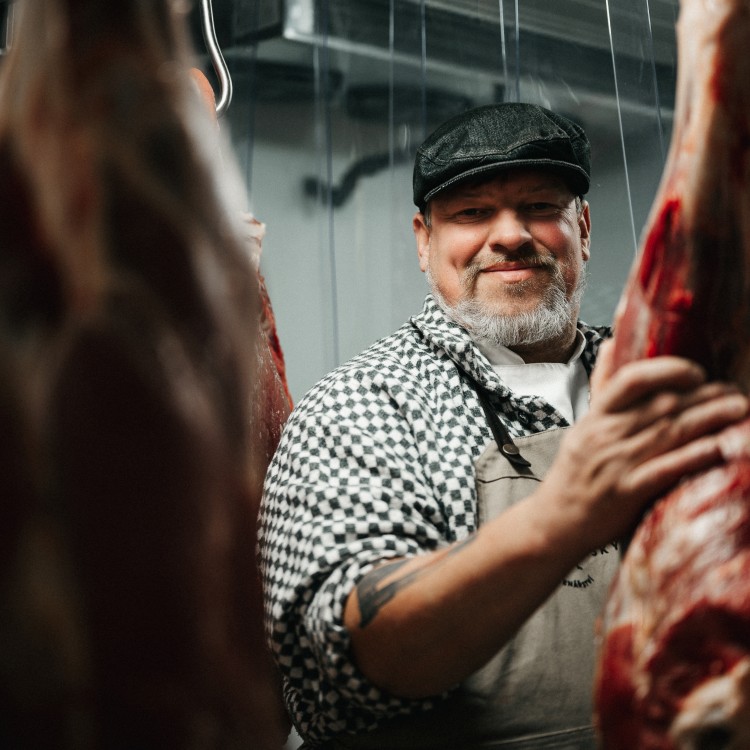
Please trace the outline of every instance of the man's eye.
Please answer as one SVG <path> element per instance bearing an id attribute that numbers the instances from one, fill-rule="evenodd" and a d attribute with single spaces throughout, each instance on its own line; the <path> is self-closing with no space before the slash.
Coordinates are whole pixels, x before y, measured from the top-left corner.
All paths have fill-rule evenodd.
<path id="1" fill-rule="evenodd" d="M 458 215 L 470 218 L 475 217 L 482 215 L 483 210 L 479 208 L 465 208 L 460 211 Z"/>
<path id="2" fill-rule="evenodd" d="M 537 202 L 526 205 L 526 211 L 534 213 L 539 213 L 554 212 L 557 210 L 557 206 L 555 204 L 544 202 Z"/>

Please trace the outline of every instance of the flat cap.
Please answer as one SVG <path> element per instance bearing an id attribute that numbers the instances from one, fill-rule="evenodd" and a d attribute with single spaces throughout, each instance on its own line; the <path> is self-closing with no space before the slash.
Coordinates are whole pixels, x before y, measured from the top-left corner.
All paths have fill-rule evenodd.
<path id="1" fill-rule="evenodd" d="M 560 174 L 576 195 L 583 195 L 588 191 L 590 183 L 590 145 L 584 130 L 572 120 L 537 105 L 524 103 L 501 103 L 482 106 L 466 111 L 450 119 L 438 127 L 423 143 L 417 151 L 413 175 L 413 196 L 415 205 L 422 211 L 429 200 L 441 191 L 459 182 L 483 173 L 516 167 L 547 168 Z"/>

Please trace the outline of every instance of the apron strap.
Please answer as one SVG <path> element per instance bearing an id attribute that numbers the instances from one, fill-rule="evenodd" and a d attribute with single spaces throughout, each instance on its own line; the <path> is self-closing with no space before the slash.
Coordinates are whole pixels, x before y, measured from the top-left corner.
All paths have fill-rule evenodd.
<path id="1" fill-rule="evenodd" d="M 488 424 L 491 430 L 500 453 L 508 459 L 515 467 L 530 467 L 531 463 L 522 456 L 519 449 L 515 444 L 509 432 L 492 407 L 486 390 L 479 384 L 460 370 L 469 384 L 474 387 L 483 410 Z"/>

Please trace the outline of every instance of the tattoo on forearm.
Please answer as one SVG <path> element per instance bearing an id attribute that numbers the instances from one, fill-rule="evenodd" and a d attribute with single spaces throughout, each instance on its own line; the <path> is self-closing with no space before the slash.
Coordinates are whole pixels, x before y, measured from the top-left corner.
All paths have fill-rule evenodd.
<path id="1" fill-rule="evenodd" d="M 396 593 L 399 589 L 408 584 L 414 577 L 418 571 L 414 571 L 410 574 L 396 580 L 379 589 L 382 579 L 391 575 L 409 561 L 403 560 L 391 564 L 387 564 L 377 568 L 364 577 L 357 587 L 357 592 L 361 618 L 359 627 L 365 627 L 372 621 L 378 612 Z"/>
<path id="2" fill-rule="evenodd" d="M 446 556 L 437 560 L 432 564 L 426 565 L 410 572 L 381 587 L 381 582 L 392 575 L 411 559 L 406 559 L 383 565 L 373 570 L 364 577 L 357 586 L 357 591 L 360 614 L 360 623 L 359 627 L 364 628 L 374 619 L 382 607 L 394 597 L 398 592 L 406 587 L 417 578 L 442 563 L 445 557 L 453 555 L 476 538 L 472 535 L 453 546 L 449 551 Z"/>

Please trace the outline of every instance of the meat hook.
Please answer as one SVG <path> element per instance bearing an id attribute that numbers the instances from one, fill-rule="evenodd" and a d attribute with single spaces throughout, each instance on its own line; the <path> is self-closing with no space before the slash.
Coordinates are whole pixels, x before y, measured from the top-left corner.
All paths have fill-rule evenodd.
<path id="1" fill-rule="evenodd" d="M 219 80 L 221 88 L 221 93 L 216 106 L 217 116 L 221 116 L 225 113 L 231 102 L 233 89 L 232 81 L 229 70 L 220 48 L 216 34 L 212 4 L 212 0 L 201 0 L 201 9 L 203 36 L 212 61 L 213 66 Z"/>
<path id="2" fill-rule="evenodd" d="M 12 43 L 14 19 L 14 0 L 8 0 L 5 4 L 4 13 L 2 19 L 2 29 L 0 41 L 0 56 L 5 55 L 10 49 Z"/>

